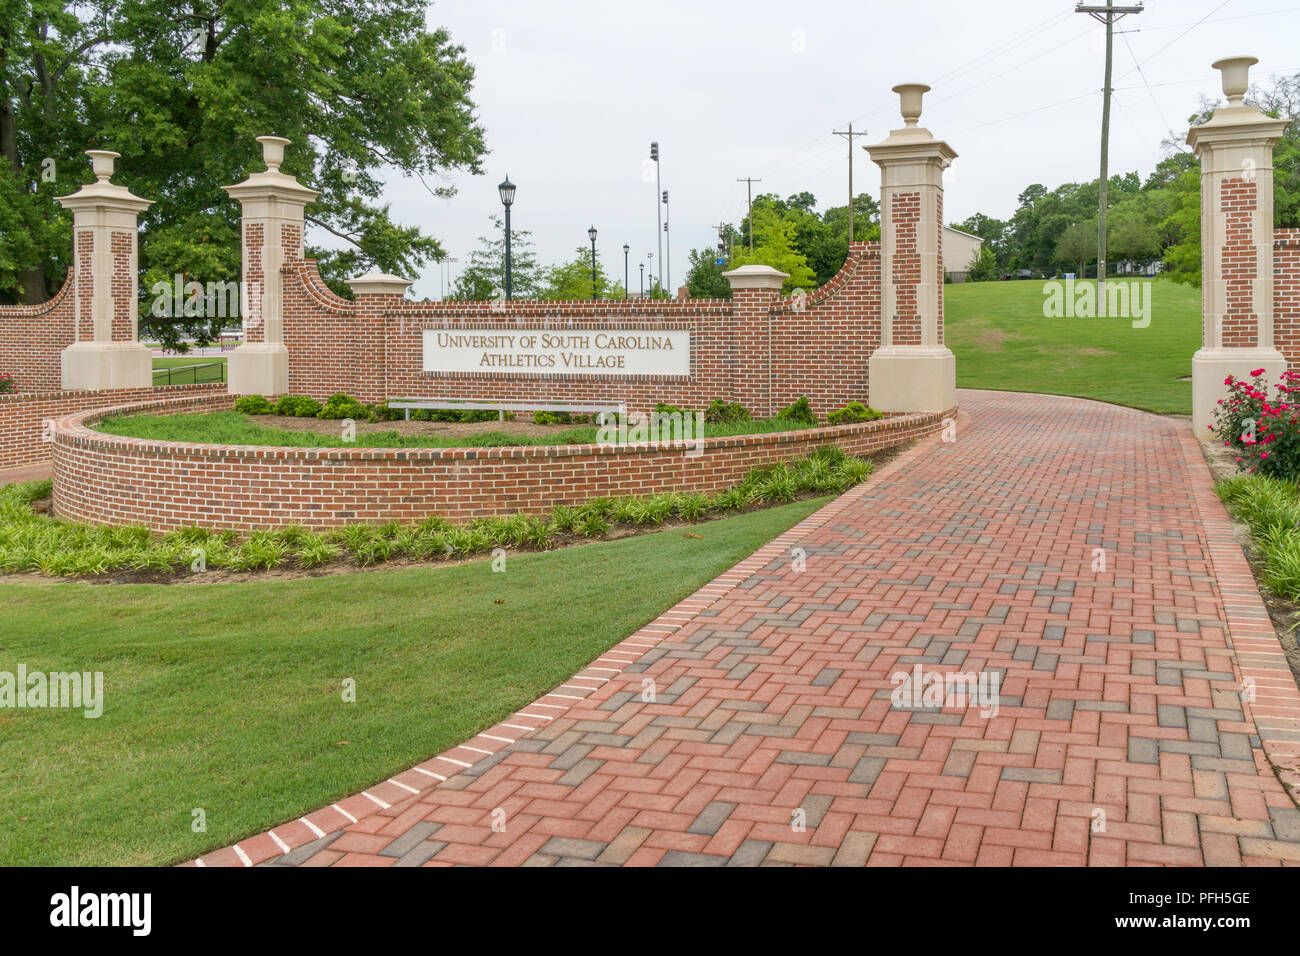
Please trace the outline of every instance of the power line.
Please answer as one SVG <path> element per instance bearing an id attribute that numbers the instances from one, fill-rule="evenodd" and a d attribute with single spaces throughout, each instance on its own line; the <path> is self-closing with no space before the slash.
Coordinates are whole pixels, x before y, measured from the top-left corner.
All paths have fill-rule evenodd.
<path id="1" fill-rule="evenodd" d="M 1149 82 L 1144 71 L 1143 71 L 1130 42 L 1125 33 L 1124 41 L 1137 70 L 1141 78 L 1161 120 L 1170 136 L 1174 135 L 1172 127 L 1168 122 Z"/>
<path id="2" fill-rule="evenodd" d="M 1149 62 L 1168 49 L 1228 4 L 1232 0 L 1224 0 L 1220 4 L 1199 20 L 1194 23 L 1172 40 L 1136 66 L 1134 70 L 1130 70 L 1118 79 L 1122 80 L 1131 75 L 1136 70 L 1140 70 L 1141 65 Z"/>

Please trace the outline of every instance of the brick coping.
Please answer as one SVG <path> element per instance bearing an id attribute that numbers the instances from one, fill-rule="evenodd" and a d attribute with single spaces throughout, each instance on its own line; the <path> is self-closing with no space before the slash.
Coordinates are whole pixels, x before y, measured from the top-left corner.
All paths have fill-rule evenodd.
<path id="1" fill-rule="evenodd" d="M 95 430 L 89 425 L 113 414 L 171 409 L 212 403 L 212 394 L 97 407 L 57 418 L 52 427 L 55 442 L 98 451 L 164 454 L 174 457 L 296 460 L 411 461 L 515 459 L 603 456 L 633 456 L 685 451 L 698 446 L 694 442 L 678 441 L 610 444 L 534 445 L 447 448 L 315 447 L 211 444 L 147 439 L 113 435 Z M 893 415 L 871 422 L 779 432 L 768 432 L 702 439 L 704 454 L 735 448 L 823 441 L 833 442 L 856 435 L 905 431 L 917 426 L 937 425 L 956 412 Z"/>
<path id="2" fill-rule="evenodd" d="M 92 400 L 98 397 L 110 397 L 113 392 L 137 390 L 135 389 L 118 389 L 89 390 L 81 389 L 58 389 L 0 394 L 0 405 L 11 403 L 49 401 L 84 396 Z M 165 396 L 175 393 L 184 392 L 184 397 L 215 392 L 226 388 L 226 383 L 219 382 L 191 383 L 152 387 Z M 142 386 L 139 388 L 147 388 L 152 386 Z"/>
<path id="3" fill-rule="evenodd" d="M 630 665 L 699 616 L 780 555 L 839 516 L 872 490 L 874 482 L 905 466 L 942 438 L 933 433 L 873 471 L 872 475 L 753 552 L 605 652 L 565 682 L 508 717 L 471 738 L 355 794 L 300 817 L 179 865 L 203 867 L 220 866 L 249 867 L 271 860 L 432 789 L 565 714 Z M 945 414 L 963 426 L 969 417 L 955 409 Z"/>
<path id="4" fill-rule="evenodd" d="M 1179 434 L 1185 461 L 1192 474 L 1199 479 L 1190 490 L 1204 533 L 1227 624 L 1228 641 L 1233 650 L 1233 665 L 1244 691 L 1246 680 L 1254 683 L 1254 701 L 1243 698 L 1242 707 L 1256 728 L 1265 756 L 1292 800 L 1300 804 L 1300 692 L 1259 590 L 1259 586 L 1243 551 L 1227 509 L 1214 490 L 1214 480 L 1199 442 L 1188 428 Z"/>

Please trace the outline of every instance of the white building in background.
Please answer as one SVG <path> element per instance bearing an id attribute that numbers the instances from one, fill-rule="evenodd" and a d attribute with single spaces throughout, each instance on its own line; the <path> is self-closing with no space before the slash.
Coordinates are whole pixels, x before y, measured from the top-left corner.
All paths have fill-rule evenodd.
<path id="1" fill-rule="evenodd" d="M 984 240 L 980 237 L 945 225 L 943 229 L 942 248 L 943 270 L 953 283 L 965 282 L 969 272 L 980 254 Z"/>

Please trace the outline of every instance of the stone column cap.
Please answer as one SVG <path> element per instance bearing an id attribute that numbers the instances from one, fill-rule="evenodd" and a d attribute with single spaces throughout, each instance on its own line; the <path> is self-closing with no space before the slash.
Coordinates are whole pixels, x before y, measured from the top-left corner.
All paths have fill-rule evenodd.
<path id="1" fill-rule="evenodd" d="M 871 159 L 878 164 L 913 161 L 919 159 L 939 160 L 945 165 L 951 163 L 958 155 L 946 141 L 935 139 L 928 129 L 917 127 L 893 130 L 887 138 L 879 143 L 862 147 L 868 152 Z"/>
<path id="2" fill-rule="evenodd" d="M 305 205 L 315 200 L 321 192 L 302 185 L 296 178 L 280 172 L 279 167 L 283 157 L 285 147 L 291 142 L 281 137 L 265 136 L 257 138 L 263 149 L 263 159 L 268 168 L 262 172 L 252 174 L 241 183 L 220 187 L 233 198 L 240 200 L 273 197 Z"/>
<path id="3" fill-rule="evenodd" d="M 1269 146 L 1276 144 L 1291 121 L 1285 118 L 1275 119 L 1253 106 L 1225 106 L 1217 109 L 1205 123 L 1190 127 L 1186 139 L 1187 144 L 1196 152 L 1198 145 L 1212 145 L 1216 143 L 1251 142 Z"/>
<path id="4" fill-rule="evenodd" d="M 769 266 L 758 264 L 752 264 L 739 267 L 722 274 L 730 283 L 733 290 L 757 289 L 770 290 L 779 290 L 789 275 Z"/>
<path id="5" fill-rule="evenodd" d="M 368 295 L 390 295 L 403 296 L 413 282 L 396 275 L 381 273 L 370 273 L 344 281 L 357 296 Z"/>

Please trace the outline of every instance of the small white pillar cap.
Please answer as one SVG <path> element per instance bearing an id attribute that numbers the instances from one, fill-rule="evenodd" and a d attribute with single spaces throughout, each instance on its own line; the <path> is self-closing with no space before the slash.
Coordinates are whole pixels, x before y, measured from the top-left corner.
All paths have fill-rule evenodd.
<path id="1" fill-rule="evenodd" d="M 353 290 L 354 295 L 390 295 L 403 296 L 408 288 L 412 285 L 412 281 L 395 275 L 382 273 L 372 273 L 346 280 L 346 284 Z"/>
<path id="2" fill-rule="evenodd" d="M 779 290 L 789 275 L 769 266 L 758 264 L 751 264 L 723 273 L 724 277 L 730 282 L 733 290 L 752 289 L 762 289 Z"/>

